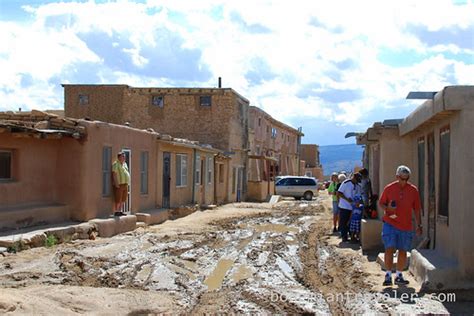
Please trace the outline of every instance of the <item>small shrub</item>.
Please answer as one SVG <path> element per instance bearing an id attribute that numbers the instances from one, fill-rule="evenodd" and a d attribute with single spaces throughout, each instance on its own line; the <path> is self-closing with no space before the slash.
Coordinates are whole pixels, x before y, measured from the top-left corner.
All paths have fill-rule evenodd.
<path id="1" fill-rule="evenodd" d="M 54 246 L 58 244 L 58 240 L 55 235 L 48 235 L 45 241 L 45 245 L 46 247 L 50 247 Z"/>
<path id="2" fill-rule="evenodd" d="M 15 241 L 12 245 L 7 248 L 7 252 L 11 253 L 15 253 L 28 249 L 28 247 L 25 241 L 21 238 L 19 240 Z"/>

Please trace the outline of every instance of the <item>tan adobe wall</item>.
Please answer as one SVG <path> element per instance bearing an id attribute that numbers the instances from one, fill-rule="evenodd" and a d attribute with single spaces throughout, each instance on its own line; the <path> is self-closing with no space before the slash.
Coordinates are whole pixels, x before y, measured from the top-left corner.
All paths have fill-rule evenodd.
<path id="1" fill-rule="evenodd" d="M 158 132 L 172 135 L 174 137 L 196 140 L 204 144 L 210 144 L 219 149 L 228 150 L 233 147 L 243 148 L 242 143 L 234 140 L 231 135 L 232 131 L 229 127 L 233 123 L 239 122 L 241 117 L 236 107 L 238 102 L 244 103 L 248 108 L 248 101 L 243 99 L 231 89 L 179 88 L 135 88 L 124 85 L 64 85 L 66 116 L 78 118 L 88 117 L 92 119 L 105 121 L 117 124 L 123 124 L 128 121 L 131 127 L 146 129 L 150 127 Z M 211 96 L 211 106 L 200 106 L 200 96 Z M 163 96 L 163 108 L 152 104 L 152 96 Z M 89 95 L 89 105 L 79 105 L 79 94 Z M 234 132 L 241 137 L 242 133 L 247 128 L 240 125 Z M 244 146 L 248 145 L 245 139 Z M 244 110 L 244 116 L 248 111 Z"/>
<path id="2" fill-rule="evenodd" d="M 306 168 L 311 168 L 318 167 L 320 163 L 319 160 L 319 153 L 318 146 L 314 144 L 302 144 L 300 147 L 300 151 L 301 159 L 306 161 Z"/>
<path id="3" fill-rule="evenodd" d="M 133 213 L 143 210 L 155 208 L 156 204 L 157 147 L 156 136 L 155 134 L 140 130 L 132 129 L 122 126 L 100 122 L 92 122 L 82 121 L 79 123 L 87 128 L 87 139 L 84 143 L 79 156 L 82 161 L 81 177 L 80 178 L 83 188 L 83 193 L 81 197 L 82 205 L 73 215 L 74 219 L 83 220 L 87 220 L 96 217 L 103 217 L 111 214 L 112 206 L 112 196 L 102 197 L 102 155 L 104 146 L 112 147 L 112 161 L 116 161 L 116 154 L 123 149 L 131 149 L 131 162 L 129 167 L 131 174 L 131 209 Z M 140 155 L 141 151 L 148 152 L 148 194 L 140 194 Z"/>
<path id="4" fill-rule="evenodd" d="M 296 175 L 298 172 L 298 161 L 297 144 L 298 134 L 297 130 L 293 129 L 274 119 L 264 111 L 254 107 L 249 107 L 249 125 L 251 128 L 252 140 L 250 149 L 253 154 L 271 156 L 279 159 L 280 174 L 285 175 Z M 276 129 L 276 137 L 272 137 L 272 128 Z"/>
<path id="5" fill-rule="evenodd" d="M 124 95 L 127 85 L 64 85 L 64 102 L 65 116 L 73 118 L 87 118 L 118 124 L 124 124 L 123 107 Z M 80 104 L 79 96 L 81 95 L 87 96 L 88 100 L 87 104 Z"/>
<path id="6" fill-rule="evenodd" d="M 470 139 L 469 134 L 473 135 L 472 126 L 474 119 L 474 109 L 468 109 L 455 113 L 450 116 L 433 124 L 426 126 L 420 130 L 407 136 L 411 142 L 412 149 L 415 154 L 412 163 L 414 176 L 412 182 L 418 186 L 418 161 L 417 157 L 418 147 L 418 138 L 425 137 L 425 159 L 428 160 L 427 147 L 427 137 L 429 133 L 434 133 L 435 183 L 435 196 L 439 197 L 440 139 L 440 130 L 449 125 L 450 131 L 449 207 L 449 217 L 448 222 L 437 216 L 436 221 L 436 248 L 446 255 L 458 258 L 462 272 L 474 278 L 474 250 L 473 246 L 474 234 L 470 223 L 474 222 L 474 217 L 472 213 L 472 206 L 474 202 L 473 195 L 468 193 L 471 180 L 474 175 L 472 164 L 474 160 L 474 146 L 469 146 L 466 142 Z M 429 215 L 428 208 L 429 204 L 428 195 L 428 170 L 426 165 L 425 172 L 424 209 L 423 224 L 425 228 L 429 227 L 428 219 Z M 439 202 L 436 198 L 436 215 L 439 211 Z M 426 228 L 423 235 L 427 234 Z"/>
<path id="7" fill-rule="evenodd" d="M 175 137 L 196 140 L 203 144 L 210 144 L 214 147 L 224 150 L 237 145 L 230 140 L 229 122 L 235 120 L 234 111 L 235 101 L 237 97 L 231 90 L 219 89 L 187 89 L 131 88 L 127 90 L 124 102 L 124 119 L 134 126 L 142 128 L 151 127 L 161 133 L 171 134 Z M 200 106 L 200 96 L 211 95 L 211 106 Z M 163 108 L 152 104 L 152 96 L 163 96 Z"/>
<path id="8" fill-rule="evenodd" d="M 68 152 L 73 146 L 78 147 L 78 141 L 69 138 L 65 138 L 60 140 L 13 137 L 11 133 L 2 133 L 0 136 L 0 150 L 12 151 L 12 159 L 13 177 L 12 181 L 4 181 L 0 182 L 0 208 L 5 208 L 13 206 L 60 203 L 64 202 L 64 189 L 68 182 L 74 179 L 79 179 L 80 175 L 78 162 L 73 159 L 69 160 L 68 164 L 63 163 L 66 158 L 72 158 L 74 151 Z"/>
<path id="9" fill-rule="evenodd" d="M 177 207 L 183 205 L 191 204 L 193 201 L 193 169 L 194 149 L 175 145 L 163 142 L 159 142 L 159 150 L 157 156 L 157 167 L 156 206 L 160 208 L 163 206 L 163 154 L 168 151 L 171 155 L 170 164 L 170 207 Z M 183 154 L 187 155 L 187 184 L 184 186 L 177 186 L 176 169 L 177 154 Z"/>
<path id="10" fill-rule="evenodd" d="M 324 177 L 322 168 L 305 168 L 304 171 L 304 175 L 305 175 L 316 178 L 319 181 L 324 181 Z"/>
<path id="11" fill-rule="evenodd" d="M 227 203 L 228 201 L 229 172 L 230 160 L 227 159 L 223 160 L 217 160 L 215 164 L 215 203 L 219 205 L 220 204 Z"/>

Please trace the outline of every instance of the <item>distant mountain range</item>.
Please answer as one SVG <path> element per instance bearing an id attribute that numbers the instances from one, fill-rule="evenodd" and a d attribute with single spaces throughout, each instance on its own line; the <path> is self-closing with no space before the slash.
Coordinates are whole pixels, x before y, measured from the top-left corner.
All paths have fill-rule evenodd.
<path id="1" fill-rule="evenodd" d="M 347 144 L 345 145 L 335 145 L 321 146 L 319 147 L 320 153 L 320 158 L 324 173 L 325 176 L 330 175 L 334 172 L 338 172 L 343 170 L 349 172 L 353 170 L 355 166 L 362 166 L 363 146 L 358 145 L 354 144 Z"/>

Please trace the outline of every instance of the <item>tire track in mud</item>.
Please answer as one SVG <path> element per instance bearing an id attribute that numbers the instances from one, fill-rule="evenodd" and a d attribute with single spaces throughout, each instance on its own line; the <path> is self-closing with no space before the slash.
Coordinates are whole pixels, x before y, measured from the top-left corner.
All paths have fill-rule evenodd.
<path id="1" fill-rule="evenodd" d="M 367 275 L 361 268 L 360 259 L 356 254 L 343 253 L 339 251 L 333 246 L 328 244 L 328 233 L 332 228 L 332 218 L 327 217 L 312 225 L 310 230 L 302 238 L 307 246 L 300 248 L 300 255 L 303 265 L 303 273 L 301 278 L 304 285 L 310 288 L 321 292 L 326 301 L 329 305 L 332 314 L 341 314 L 354 313 L 352 302 L 348 302 L 348 297 L 359 294 L 370 289 L 370 285 L 364 280 Z"/>

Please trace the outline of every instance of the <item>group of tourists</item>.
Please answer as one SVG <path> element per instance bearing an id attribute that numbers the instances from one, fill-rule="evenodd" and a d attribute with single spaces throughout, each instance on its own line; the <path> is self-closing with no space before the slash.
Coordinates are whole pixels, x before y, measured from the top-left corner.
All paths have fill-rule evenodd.
<path id="1" fill-rule="evenodd" d="M 406 268 L 407 252 L 411 250 L 414 233 L 412 225 L 412 214 L 415 214 L 416 227 L 415 231 L 419 237 L 422 233 L 422 229 L 420 212 L 421 208 L 420 196 L 416 186 L 408 182 L 411 172 L 407 166 L 401 165 L 396 170 L 396 180 L 385 187 L 379 199 L 379 206 L 383 213 L 382 239 L 385 249 L 384 257 L 386 272 L 383 285 L 388 286 L 392 285 L 393 254 L 397 251 L 398 255 L 396 269 L 395 284 L 404 285 L 409 283 L 403 276 L 402 271 Z M 333 233 L 339 233 L 343 242 L 348 242 L 350 237 L 350 242 L 356 243 L 360 242 L 361 221 L 364 216 L 369 216 L 371 209 L 376 208 L 374 200 L 378 197 L 372 193 L 372 188 L 367 169 L 362 169 L 358 172 L 352 174 L 348 179 L 344 173 L 332 173 L 331 182 L 328 188 L 328 193 L 332 196 L 333 212 Z"/>
<path id="2" fill-rule="evenodd" d="M 339 232 L 343 242 L 349 241 L 348 235 L 350 234 L 351 242 L 356 243 L 360 241 L 361 220 L 369 208 L 370 202 L 372 195 L 371 183 L 369 178 L 367 169 L 362 169 L 358 172 L 352 174 L 349 178 L 343 173 L 338 174 L 334 172 L 331 176 L 331 182 L 328 188 L 329 195 L 332 195 L 333 203 L 333 233 Z"/>

